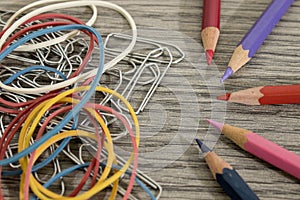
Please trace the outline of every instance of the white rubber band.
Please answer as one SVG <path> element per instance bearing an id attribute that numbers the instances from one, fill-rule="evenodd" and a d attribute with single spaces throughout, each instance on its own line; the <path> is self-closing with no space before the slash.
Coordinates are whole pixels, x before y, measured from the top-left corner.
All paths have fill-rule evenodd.
<path id="1" fill-rule="evenodd" d="M 126 10 L 119 6 L 115 4 L 103 1 L 92 0 L 90 1 L 74 1 L 55 4 L 39 8 L 29 13 L 22 17 L 10 26 L 0 39 L 0 49 L 6 40 L 12 32 L 24 22 L 32 17 L 42 13 L 58 9 L 69 8 L 75 7 L 92 5 L 99 6 L 111 9 L 116 11 L 126 18 L 131 28 L 132 32 L 132 40 L 128 47 L 121 53 L 111 61 L 105 64 L 104 71 L 114 66 L 127 55 L 129 54 L 134 47 L 137 37 L 137 30 L 135 22 L 131 16 Z M 79 75 L 78 76 L 59 83 L 53 85 L 45 86 L 38 88 L 17 88 L 5 85 L 0 80 L 0 88 L 4 89 L 4 90 L 16 93 L 29 94 L 38 94 L 48 92 L 66 87 L 80 81 L 96 75 L 98 69 L 94 69 L 89 72 Z"/>
<path id="2" fill-rule="evenodd" d="M 36 44 L 23 45 L 14 50 L 16 51 L 20 51 L 24 52 L 33 51 L 39 48 L 45 47 L 57 44 L 67 40 L 79 34 L 81 32 L 76 30 L 59 37 L 58 37 L 54 39 Z M 42 0 L 40 1 L 34 2 L 23 7 L 13 14 L 8 20 L 3 29 L 3 30 L 7 28 L 12 25 L 15 20 L 22 14 L 32 8 L 46 4 L 64 2 L 68 0 Z M 96 6 L 94 5 L 89 5 L 89 6 L 92 10 L 93 14 L 92 16 L 86 24 L 86 25 L 91 26 L 96 22 L 97 16 L 98 15 Z"/>

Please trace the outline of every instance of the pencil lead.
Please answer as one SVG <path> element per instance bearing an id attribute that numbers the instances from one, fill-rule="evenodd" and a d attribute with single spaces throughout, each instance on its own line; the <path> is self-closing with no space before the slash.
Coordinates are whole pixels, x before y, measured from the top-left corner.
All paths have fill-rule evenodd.
<path id="1" fill-rule="evenodd" d="M 231 67 L 228 66 L 226 69 L 226 70 L 221 80 L 221 82 L 223 82 L 227 79 L 234 73 Z"/>
<path id="2" fill-rule="evenodd" d="M 216 128 L 220 131 L 222 131 L 223 125 L 222 123 L 216 122 L 212 120 L 208 120 L 210 119 L 207 120 L 209 124 L 210 124 Z"/>
<path id="3" fill-rule="evenodd" d="M 197 139 L 195 139 L 198 145 L 202 152 L 203 153 L 207 153 L 211 151 L 211 149 L 204 144 L 203 143 L 201 140 Z"/>
<path id="4" fill-rule="evenodd" d="M 228 101 L 230 97 L 230 96 L 232 94 L 228 93 L 223 95 L 217 96 L 217 100 L 219 100 Z"/>
<path id="5" fill-rule="evenodd" d="M 214 51 L 212 50 L 206 50 L 206 57 L 208 65 L 210 65 L 212 61 L 214 55 Z"/>

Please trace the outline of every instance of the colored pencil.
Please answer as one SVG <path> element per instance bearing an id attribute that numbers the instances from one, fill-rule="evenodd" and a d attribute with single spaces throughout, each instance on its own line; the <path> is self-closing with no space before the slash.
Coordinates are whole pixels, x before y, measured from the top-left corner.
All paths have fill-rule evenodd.
<path id="1" fill-rule="evenodd" d="M 203 7 L 202 26 L 202 30 L 201 35 L 204 48 L 206 53 L 207 62 L 210 66 L 212 60 L 216 47 L 220 33 L 220 8 L 221 0 L 204 0 L 203 3 Z"/>
<path id="2" fill-rule="evenodd" d="M 259 199 L 256 195 L 250 188 L 247 184 L 236 171 L 234 168 L 227 163 L 220 157 L 214 152 L 210 150 L 207 146 L 200 141 L 201 140 L 196 139 L 197 142 L 201 150 L 204 154 L 204 157 L 209 167 L 214 178 L 220 185 L 223 189 L 231 198 L 231 199 L 238 200 L 257 200 Z"/>
<path id="3" fill-rule="evenodd" d="M 278 86 L 268 86 L 256 87 L 238 91 L 236 92 L 231 93 L 222 95 L 217 97 L 218 100 L 222 100 L 226 101 L 249 105 L 255 105 L 278 104 L 299 104 L 300 102 L 300 85 L 280 85 Z"/>
<path id="4" fill-rule="evenodd" d="M 295 0 L 273 0 L 271 3 L 260 17 L 244 37 L 235 50 L 231 58 L 227 68 L 223 76 L 221 81 L 223 82 L 244 65 L 252 58 L 267 37 L 271 32 L 272 30 L 280 20 L 294 1 Z"/>
<path id="5" fill-rule="evenodd" d="M 267 162 L 273 165 L 295 177 L 300 179 L 300 156 L 268 140 L 263 137 L 256 134 L 251 131 L 245 129 L 239 128 L 225 124 L 223 124 L 209 120 L 208 120 L 210 124 L 214 126 L 219 130 L 227 137 L 238 145 L 243 149 L 250 153 Z"/>

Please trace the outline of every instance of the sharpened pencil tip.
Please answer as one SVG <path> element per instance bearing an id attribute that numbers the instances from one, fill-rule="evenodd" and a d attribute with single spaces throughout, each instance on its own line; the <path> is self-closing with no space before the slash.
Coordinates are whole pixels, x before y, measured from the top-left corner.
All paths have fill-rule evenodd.
<path id="1" fill-rule="evenodd" d="M 211 151 L 211 149 L 209 148 L 204 144 L 203 143 L 201 140 L 197 139 L 195 139 L 198 145 L 202 152 L 202 153 L 206 153 Z"/>
<path id="2" fill-rule="evenodd" d="M 203 144 L 201 140 L 197 139 L 195 139 L 199 147 L 201 148 L 202 144 Z"/>
<path id="3" fill-rule="evenodd" d="M 223 82 L 227 79 L 234 73 L 231 67 L 228 66 L 226 69 L 226 70 L 221 80 L 221 82 Z"/>
<path id="4" fill-rule="evenodd" d="M 221 95 L 217 97 L 217 101 L 218 100 L 228 101 L 230 97 L 231 94 L 227 93 L 228 94 Z"/>
<path id="5" fill-rule="evenodd" d="M 209 124 L 210 124 L 216 128 L 220 131 L 222 131 L 223 125 L 222 123 L 216 122 L 212 120 L 208 120 L 210 119 L 207 120 Z"/>
<path id="6" fill-rule="evenodd" d="M 209 65 L 213 62 L 212 61 L 214 55 L 214 51 L 212 50 L 206 50 L 206 57 L 208 65 Z"/>

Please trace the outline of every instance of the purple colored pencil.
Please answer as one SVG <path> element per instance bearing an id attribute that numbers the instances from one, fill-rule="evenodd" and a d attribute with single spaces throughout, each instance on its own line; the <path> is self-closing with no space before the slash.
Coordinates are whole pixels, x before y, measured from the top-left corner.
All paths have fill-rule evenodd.
<path id="1" fill-rule="evenodd" d="M 222 82 L 224 81 L 244 65 L 252 58 L 264 41 L 268 36 L 276 25 L 287 11 L 294 1 L 295 0 L 273 0 L 271 3 L 260 17 L 244 37 L 235 50 L 231 58 L 227 68 L 222 78 Z"/>

